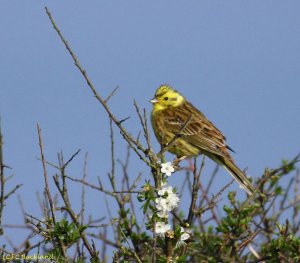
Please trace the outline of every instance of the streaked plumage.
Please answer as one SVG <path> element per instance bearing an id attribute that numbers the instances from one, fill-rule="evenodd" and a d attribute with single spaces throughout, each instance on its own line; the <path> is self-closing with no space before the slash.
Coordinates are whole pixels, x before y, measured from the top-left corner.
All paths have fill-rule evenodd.
<path id="1" fill-rule="evenodd" d="M 179 136 L 171 146 L 168 151 L 179 157 L 187 156 L 188 157 L 196 156 L 200 154 L 204 154 L 225 168 L 234 178 L 250 195 L 253 193 L 254 189 L 251 183 L 241 170 L 236 166 L 228 150 L 232 150 L 226 143 L 226 139 L 222 133 L 196 108 L 190 103 L 186 101 L 184 97 L 178 92 L 172 88 L 166 85 L 163 85 L 157 89 L 155 96 L 151 101 L 153 104 L 153 110 L 151 116 L 152 125 L 156 136 L 158 140 L 161 144 L 166 145 L 173 139 L 176 134 Z"/>

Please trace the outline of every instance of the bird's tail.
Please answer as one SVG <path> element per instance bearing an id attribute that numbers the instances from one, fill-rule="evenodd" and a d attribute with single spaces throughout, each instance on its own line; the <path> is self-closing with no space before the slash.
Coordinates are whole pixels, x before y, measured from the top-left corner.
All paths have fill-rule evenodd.
<path id="1" fill-rule="evenodd" d="M 246 176 L 234 163 L 231 159 L 219 156 L 213 155 L 215 156 L 208 156 L 212 159 L 225 168 L 229 173 L 240 185 L 244 190 L 246 190 L 249 195 L 253 195 L 253 194 L 255 190 L 252 184 Z"/>

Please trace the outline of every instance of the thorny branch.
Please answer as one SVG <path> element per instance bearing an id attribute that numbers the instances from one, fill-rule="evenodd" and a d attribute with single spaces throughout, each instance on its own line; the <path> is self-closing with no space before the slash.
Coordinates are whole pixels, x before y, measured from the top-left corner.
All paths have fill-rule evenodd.
<path id="1" fill-rule="evenodd" d="M 5 206 L 5 200 L 6 200 L 18 190 L 22 185 L 23 184 L 19 184 L 17 185 L 7 193 L 5 193 L 5 185 L 7 181 L 10 177 L 6 178 L 5 179 L 4 169 L 6 168 L 10 168 L 10 167 L 4 164 L 3 151 L 3 139 L 1 123 L 1 117 L 0 119 L 0 236 L 4 234 L 4 232 L 2 226 L 3 211 Z"/>
<path id="2" fill-rule="evenodd" d="M 55 224 L 56 220 L 54 209 L 55 211 L 55 209 L 52 197 L 50 192 L 48 180 L 48 176 L 46 168 L 46 164 L 44 156 L 44 152 L 42 139 L 41 130 L 39 126 L 39 124 L 37 124 L 38 135 L 39 141 L 40 152 L 43 169 L 44 180 L 45 184 L 45 191 L 50 205 L 50 209 L 52 217 L 52 223 Z"/>
<path id="3" fill-rule="evenodd" d="M 98 93 L 94 85 L 81 65 L 79 61 L 66 40 L 60 31 L 55 22 L 50 12 L 46 6 L 45 8 L 46 12 L 55 30 L 64 44 L 66 48 L 70 54 L 76 66 L 79 70 L 86 81 L 89 87 L 98 101 L 99 101 L 106 111 L 108 113 L 109 117 L 115 124 L 119 129 L 124 138 L 129 145 L 140 158 L 142 160 L 150 167 L 157 169 L 157 167 L 153 165 L 153 161 L 157 158 L 154 153 L 149 151 L 149 149 L 146 149 L 126 131 L 122 124 L 123 121 L 119 121 L 114 115 L 109 108 L 106 102 Z M 147 157 L 152 161 L 150 163 L 146 158 L 141 155 L 140 151 Z"/>

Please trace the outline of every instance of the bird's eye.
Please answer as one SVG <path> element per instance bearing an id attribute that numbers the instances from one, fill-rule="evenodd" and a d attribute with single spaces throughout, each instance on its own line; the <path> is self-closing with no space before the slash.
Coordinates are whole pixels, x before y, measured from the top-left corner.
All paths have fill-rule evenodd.
<path id="1" fill-rule="evenodd" d="M 166 102 L 169 98 L 168 97 L 164 97 L 164 99 Z"/>

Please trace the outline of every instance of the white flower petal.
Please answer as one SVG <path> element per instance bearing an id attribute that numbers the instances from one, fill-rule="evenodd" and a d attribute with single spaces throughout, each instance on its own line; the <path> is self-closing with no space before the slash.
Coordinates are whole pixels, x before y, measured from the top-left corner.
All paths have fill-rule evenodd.
<path id="1" fill-rule="evenodd" d="M 166 194 L 168 195 L 173 194 L 173 188 L 172 186 L 168 186 L 166 185 L 162 187 L 161 190 L 158 191 L 158 195 L 160 196 L 164 196 Z"/>
<path id="2" fill-rule="evenodd" d="M 169 224 L 165 224 L 164 222 L 156 222 L 154 226 L 154 231 L 157 235 L 161 236 L 165 236 L 163 235 L 171 228 Z"/>
<path id="3" fill-rule="evenodd" d="M 162 163 L 161 166 L 161 172 L 167 175 L 168 176 L 169 176 L 175 171 L 174 167 L 173 167 L 171 162 L 165 162 L 167 163 Z"/>
<path id="4" fill-rule="evenodd" d="M 158 210 L 166 210 L 167 206 L 166 199 L 161 197 L 155 199 L 156 207 Z"/>
<path id="5" fill-rule="evenodd" d="M 169 215 L 168 211 L 164 210 L 162 210 L 158 212 L 157 215 L 161 218 L 168 218 L 169 216 Z"/>
<path id="6" fill-rule="evenodd" d="M 190 235 L 189 234 L 185 232 L 186 233 L 184 233 L 180 236 L 180 240 L 183 241 L 184 241 L 190 238 Z"/>

